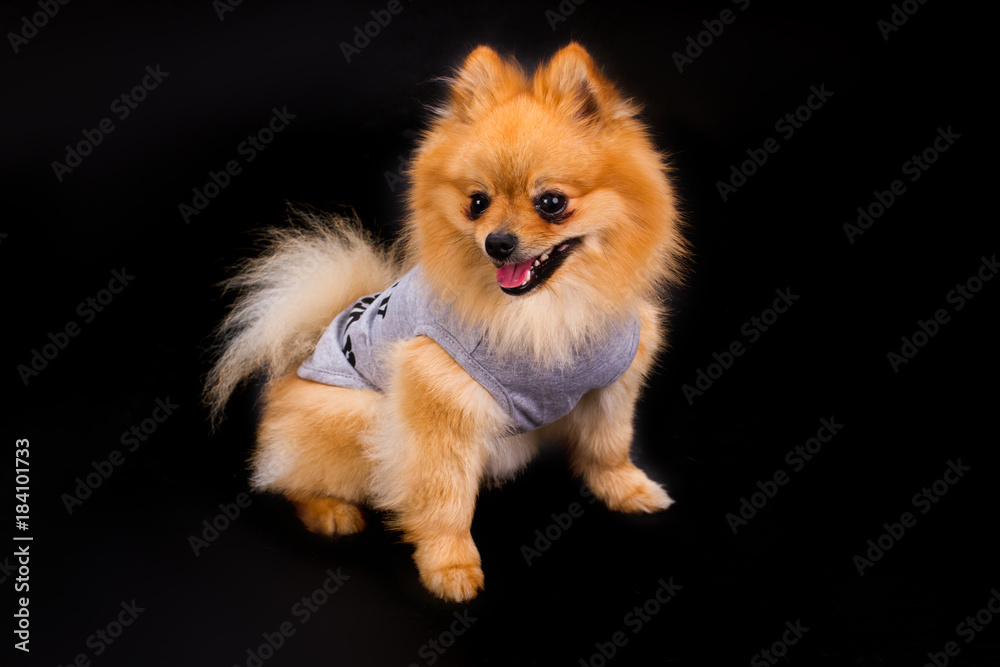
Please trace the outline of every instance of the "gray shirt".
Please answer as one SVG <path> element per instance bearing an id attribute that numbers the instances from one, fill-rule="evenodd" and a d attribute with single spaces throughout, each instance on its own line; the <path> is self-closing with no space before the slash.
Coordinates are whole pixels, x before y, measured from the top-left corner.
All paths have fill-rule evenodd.
<path id="1" fill-rule="evenodd" d="M 493 396 L 510 419 L 515 433 L 528 432 L 549 424 L 568 414 L 586 392 L 611 385 L 625 372 L 635 357 L 639 340 L 639 321 L 633 317 L 622 324 L 621 329 L 600 343 L 575 352 L 570 363 L 547 368 L 533 362 L 529 354 L 499 357 L 487 345 L 482 331 L 461 327 L 445 306 L 437 303 L 418 266 L 383 292 L 364 297 L 336 317 L 321 338 L 312 356 L 299 367 L 297 374 L 302 378 L 339 387 L 385 390 L 390 374 L 387 353 L 394 342 L 422 334 L 432 339 Z"/>

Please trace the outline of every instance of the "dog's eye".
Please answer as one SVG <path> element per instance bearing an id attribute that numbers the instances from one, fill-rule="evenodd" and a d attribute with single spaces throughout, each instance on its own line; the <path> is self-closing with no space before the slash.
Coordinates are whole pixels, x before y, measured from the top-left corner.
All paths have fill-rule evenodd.
<path id="1" fill-rule="evenodd" d="M 556 219 L 565 212 L 567 205 L 567 198 L 559 192 L 546 192 L 535 198 L 534 205 L 536 209 L 542 217 L 551 220 Z"/>
<path id="2" fill-rule="evenodd" d="M 468 214 L 471 220 L 475 220 L 481 216 L 488 208 L 490 204 L 490 200 L 488 196 L 482 193 L 477 193 L 472 195 Z"/>

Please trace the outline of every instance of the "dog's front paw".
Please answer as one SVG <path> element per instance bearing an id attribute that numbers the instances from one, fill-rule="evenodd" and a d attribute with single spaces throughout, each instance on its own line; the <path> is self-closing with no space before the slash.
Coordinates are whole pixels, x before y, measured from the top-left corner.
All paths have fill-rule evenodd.
<path id="1" fill-rule="evenodd" d="M 448 538 L 418 545 L 414 557 L 420 576 L 421 583 L 435 596 L 451 602 L 466 602 L 474 598 L 484 586 L 484 576 L 481 568 L 479 554 L 470 536 L 463 538 Z"/>
<path id="2" fill-rule="evenodd" d="M 421 571 L 421 582 L 432 593 L 438 597 L 450 602 L 466 602 L 474 598 L 484 586 L 484 577 L 481 567 L 477 564 L 466 564 L 462 565 L 454 565 L 427 571 Z"/>
<path id="3" fill-rule="evenodd" d="M 662 487 L 648 478 L 645 473 L 633 465 L 628 465 L 586 475 L 586 482 L 595 495 L 603 501 L 611 510 L 633 513 L 644 512 L 649 513 L 667 509 L 674 502 Z"/>

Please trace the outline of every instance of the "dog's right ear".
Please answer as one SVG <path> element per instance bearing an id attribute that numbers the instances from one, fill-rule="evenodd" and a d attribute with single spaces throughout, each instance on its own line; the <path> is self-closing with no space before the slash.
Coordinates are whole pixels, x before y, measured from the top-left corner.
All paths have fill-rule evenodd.
<path id="1" fill-rule="evenodd" d="M 447 80 L 451 83 L 448 103 L 442 111 L 444 115 L 467 121 L 479 116 L 487 109 L 509 98 L 526 87 L 527 83 L 523 72 L 516 62 L 502 58 L 496 51 L 486 46 L 480 46 L 471 52 L 453 78 Z"/>

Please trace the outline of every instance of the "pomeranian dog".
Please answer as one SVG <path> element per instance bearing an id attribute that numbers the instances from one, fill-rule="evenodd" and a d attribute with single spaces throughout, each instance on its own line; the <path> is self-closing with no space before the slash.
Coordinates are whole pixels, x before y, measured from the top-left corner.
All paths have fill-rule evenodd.
<path id="1" fill-rule="evenodd" d="M 355 222 L 306 212 L 297 226 L 274 232 L 263 255 L 247 262 L 227 285 L 239 293 L 220 330 L 221 352 L 206 384 L 206 399 L 216 420 L 234 388 L 253 375 L 267 380 L 252 469 L 253 487 L 286 495 L 309 531 L 330 536 L 354 533 L 364 528 L 363 506 L 382 509 L 409 544 L 424 587 L 446 601 L 468 601 L 484 586 L 480 555 L 470 533 L 478 491 L 483 483 L 504 480 L 527 464 L 542 441 L 563 443 L 573 470 L 608 507 L 625 512 L 652 512 L 668 508 L 672 498 L 630 461 L 634 407 L 664 339 L 663 288 L 678 280 L 686 249 L 665 160 L 652 143 L 635 107 L 603 76 L 582 46 L 570 43 L 531 76 L 486 46 L 475 49 L 448 83 L 448 95 L 421 138 L 410 167 L 405 236 L 392 250 L 379 247 Z"/>

